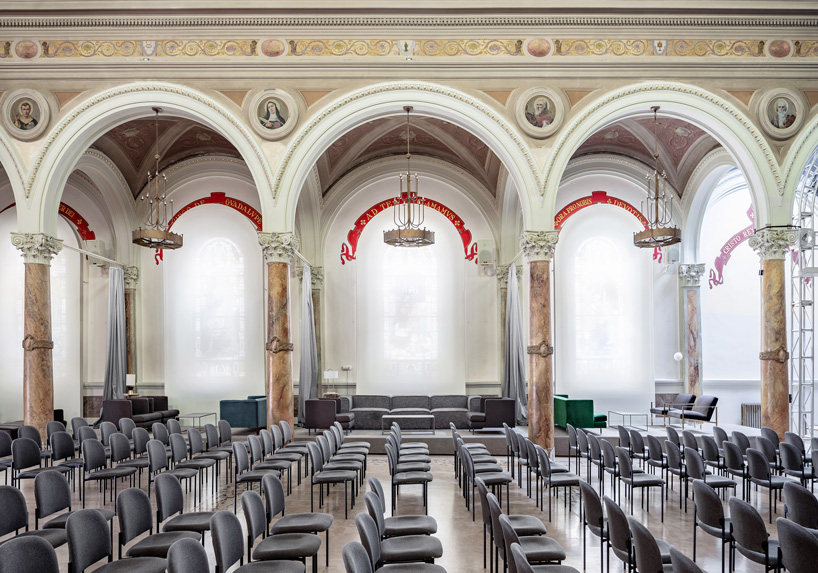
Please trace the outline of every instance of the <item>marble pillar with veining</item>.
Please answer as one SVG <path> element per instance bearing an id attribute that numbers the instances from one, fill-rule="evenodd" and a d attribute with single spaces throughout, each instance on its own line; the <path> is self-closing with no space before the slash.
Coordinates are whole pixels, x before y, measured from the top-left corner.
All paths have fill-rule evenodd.
<path id="1" fill-rule="evenodd" d="M 700 288 L 705 265 L 701 264 L 679 264 L 679 278 L 682 295 L 685 357 L 685 383 L 686 391 L 697 396 L 702 395 L 701 346 Z"/>
<path id="2" fill-rule="evenodd" d="M 62 248 L 62 241 L 44 234 L 12 233 L 11 240 L 13 245 L 21 251 L 25 262 L 24 335 L 22 342 L 24 353 L 23 382 L 23 412 L 24 424 L 36 427 L 45 439 L 46 434 L 45 429 L 47 422 L 53 419 L 54 403 L 52 351 L 53 347 L 51 321 L 50 294 L 50 261 Z"/>
<path id="3" fill-rule="evenodd" d="M 498 283 L 499 297 L 500 322 L 499 324 L 500 328 L 499 337 L 500 342 L 499 351 L 499 357 L 501 368 L 501 377 L 500 381 L 501 391 L 504 378 L 505 358 L 505 345 L 507 302 L 507 294 L 508 278 L 511 265 L 497 267 L 496 275 Z M 514 265 L 517 273 L 518 285 L 521 285 L 522 275 L 522 268 Z"/>
<path id="4" fill-rule="evenodd" d="M 312 296 L 314 316 L 314 325 L 317 355 L 318 369 L 319 370 L 317 396 L 319 397 L 323 395 L 323 375 L 321 325 L 321 294 L 323 289 L 324 279 L 324 269 L 321 267 L 314 267 L 311 269 L 312 283 Z"/>
<path id="5" fill-rule="evenodd" d="M 526 351 L 529 356 L 529 391 L 528 395 L 529 415 L 529 437 L 533 443 L 549 450 L 554 447 L 553 372 L 553 351 L 551 325 L 552 307 L 550 281 L 550 264 L 558 238 L 558 232 L 554 231 L 547 232 L 541 231 L 535 232 L 525 231 L 521 237 L 521 246 L 525 259 L 529 265 L 529 344 Z"/>
<path id="6" fill-rule="evenodd" d="M 789 247 L 794 244 L 797 238 L 797 231 L 789 228 L 760 229 L 748 240 L 750 246 L 758 253 L 761 260 L 762 276 L 761 352 L 759 356 L 761 364 L 761 423 L 777 432 L 783 441 L 785 431 L 789 431 L 789 358 L 786 320 L 787 316 L 786 293 L 785 262 Z"/>
<path id="7" fill-rule="evenodd" d="M 267 368 L 266 376 L 267 414 L 267 425 L 276 424 L 283 420 L 292 426 L 294 418 L 293 401 L 293 375 L 292 358 L 293 344 L 291 338 L 289 305 L 290 307 L 290 262 L 298 245 L 297 240 L 291 233 L 258 233 L 267 266 L 267 337 L 266 346 Z"/>
<path id="8" fill-rule="evenodd" d="M 136 351 L 136 288 L 138 281 L 138 269 L 134 266 L 129 266 L 124 268 L 125 296 L 126 343 L 126 352 L 127 374 L 136 374 L 136 366 L 137 362 Z"/>

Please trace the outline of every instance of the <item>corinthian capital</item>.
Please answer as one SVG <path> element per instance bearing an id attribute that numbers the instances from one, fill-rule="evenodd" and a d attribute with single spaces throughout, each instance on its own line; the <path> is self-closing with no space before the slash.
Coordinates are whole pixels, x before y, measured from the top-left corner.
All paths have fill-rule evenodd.
<path id="1" fill-rule="evenodd" d="M 135 289 L 138 281 L 139 276 L 139 272 L 137 267 L 133 266 L 127 266 L 123 268 L 124 274 L 125 289 Z"/>
<path id="2" fill-rule="evenodd" d="M 268 263 L 281 262 L 286 263 L 290 262 L 299 246 L 299 239 L 292 233 L 270 233 L 258 232 L 258 239 L 263 249 L 264 260 Z"/>
<path id="3" fill-rule="evenodd" d="M 496 272 L 496 277 L 499 284 L 503 287 L 505 287 L 507 283 L 511 266 L 512 265 L 502 265 L 497 267 Z M 522 276 L 522 267 L 514 265 L 516 271 L 517 279 L 520 280 Z"/>
<path id="4" fill-rule="evenodd" d="M 19 233 L 11 233 L 11 241 L 14 246 L 22 252 L 25 263 L 32 263 L 49 265 L 52 258 L 62 250 L 62 240 L 43 234 Z"/>
<path id="5" fill-rule="evenodd" d="M 312 289 L 319 290 L 323 288 L 324 280 L 324 271 L 323 267 L 314 267 L 311 269 Z"/>
<path id="6" fill-rule="evenodd" d="M 696 287 L 700 286 L 702 277 L 705 270 L 705 263 L 699 264 L 680 264 L 678 274 L 681 287 Z"/>
<path id="7" fill-rule="evenodd" d="M 555 231 L 524 231 L 520 238 L 520 245 L 525 257 L 529 262 L 538 261 L 543 261 L 550 262 L 553 257 L 555 248 L 559 237 L 559 232 Z"/>
<path id="8" fill-rule="evenodd" d="M 749 238 L 748 242 L 750 246 L 759 256 L 762 261 L 774 259 L 785 259 L 789 247 L 795 244 L 798 237 L 798 232 L 796 229 L 784 228 L 766 228 L 755 231 L 754 235 Z"/>

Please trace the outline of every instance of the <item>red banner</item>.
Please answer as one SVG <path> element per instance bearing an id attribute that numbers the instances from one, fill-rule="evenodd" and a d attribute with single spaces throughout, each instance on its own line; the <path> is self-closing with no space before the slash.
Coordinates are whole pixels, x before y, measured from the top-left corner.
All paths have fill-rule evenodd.
<path id="1" fill-rule="evenodd" d="M 348 233 L 347 238 L 348 243 L 342 243 L 341 252 L 341 260 L 342 264 L 355 259 L 359 239 L 366 225 L 377 215 L 392 206 L 400 199 L 396 197 L 381 202 L 374 205 L 357 218 L 355 225 Z M 476 243 L 471 246 L 471 232 L 465 228 L 465 223 L 456 213 L 441 203 L 427 198 L 419 198 L 418 203 L 439 212 L 448 219 L 455 227 L 459 234 L 464 246 L 465 258 L 477 262 L 477 254 Z"/>
<path id="2" fill-rule="evenodd" d="M 58 212 L 61 215 L 75 226 L 77 232 L 83 240 L 95 240 L 95 234 L 89 227 L 88 221 L 77 212 L 65 203 L 60 203 Z M 1 213 L 9 209 L 15 205 L 15 202 L 0 211 Z"/>
<path id="3" fill-rule="evenodd" d="M 251 206 L 237 199 L 227 197 L 225 193 L 217 192 L 213 192 L 210 196 L 191 202 L 178 211 L 171 220 L 168 225 L 169 230 L 179 217 L 188 211 L 196 207 L 207 204 L 224 205 L 234 209 L 247 217 L 254 225 L 259 232 L 262 228 L 262 218 L 260 213 Z"/>
<path id="4" fill-rule="evenodd" d="M 747 212 L 747 216 L 751 220 L 751 224 L 734 235 L 727 241 L 721 249 L 719 254 L 714 261 L 714 269 L 710 269 L 708 284 L 710 289 L 716 286 L 723 284 L 724 280 L 723 275 L 723 270 L 730 258 L 733 250 L 754 234 L 754 212 L 752 204 Z"/>

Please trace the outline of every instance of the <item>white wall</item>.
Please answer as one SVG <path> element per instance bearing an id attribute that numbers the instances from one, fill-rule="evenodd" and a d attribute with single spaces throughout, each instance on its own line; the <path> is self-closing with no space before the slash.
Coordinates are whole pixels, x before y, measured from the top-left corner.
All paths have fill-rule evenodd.
<path id="1" fill-rule="evenodd" d="M 12 208 L 0 214 L 0 267 L 2 271 L 0 275 L 0 362 L 3 366 L 0 370 L 0 394 L 3 398 L 0 402 L 0 420 L 5 421 L 19 420 L 23 418 L 23 352 L 21 344 L 24 334 L 23 326 L 24 316 L 23 312 L 24 290 L 24 263 L 19 251 L 10 242 L 10 232 L 17 232 L 16 210 Z"/>

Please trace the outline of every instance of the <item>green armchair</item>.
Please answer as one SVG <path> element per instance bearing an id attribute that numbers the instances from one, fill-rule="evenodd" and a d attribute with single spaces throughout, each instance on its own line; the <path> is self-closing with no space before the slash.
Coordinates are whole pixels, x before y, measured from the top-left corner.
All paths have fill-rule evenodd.
<path id="1" fill-rule="evenodd" d="M 569 399 L 568 395 L 560 394 L 554 395 L 554 424 L 565 428 L 566 424 L 570 424 L 576 428 L 603 428 L 607 427 L 607 415 L 594 413 L 594 409 L 593 400 Z"/>

